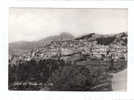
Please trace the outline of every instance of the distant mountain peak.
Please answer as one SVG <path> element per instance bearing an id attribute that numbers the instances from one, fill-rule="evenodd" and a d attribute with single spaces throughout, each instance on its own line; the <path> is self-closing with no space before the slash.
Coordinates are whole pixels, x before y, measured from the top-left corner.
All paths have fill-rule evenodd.
<path id="1" fill-rule="evenodd" d="M 23 53 L 21 52 L 27 50 L 29 50 L 27 51 L 34 49 L 35 48 L 39 48 L 45 46 L 45 45 L 50 43 L 52 41 L 69 40 L 75 39 L 73 38 L 75 37 L 71 34 L 67 32 L 62 32 L 61 34 L 47 37 L 38 41 L 34 41 L 30 42 L 26 41 L 19 41 L 11 43 L 9 43 L 9 54 L 17 54 L 15 53 L 19 54 L 17 52 Z"/>

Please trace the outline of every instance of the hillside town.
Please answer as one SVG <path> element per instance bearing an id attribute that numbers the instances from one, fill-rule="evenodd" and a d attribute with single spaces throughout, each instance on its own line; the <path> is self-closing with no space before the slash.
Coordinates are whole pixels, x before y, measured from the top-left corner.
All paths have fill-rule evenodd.
<path id="1" fill-rule="evenodd" d="M 34 61 L 39 62 L 45 60 L 45 62 L 50 61 L 51 61 L 52 64 L 54 60 L 55 61 L 59 62 L 63 66 L 67 64 L 68 65 L 69 64 L 77 66 L 85 66 L 90 70 L 96 70 L 96 71 L 101 69 L 102 70 L 102 74 L 108 74 L 106 71 L 110 69 L 110 68 L 116 72 L 123 69 L 127 67 L 127 42 L 126 44 L 127 38 L 127 33 L 123 33 L 125 32 L 117 34 L 111 36 L 103 35 L 89 34 L 89 36 L 83 36 L 75 39 L 69 40 L 52 41 L 48 44 L 43 46 L 44 47 L 36 48 L 32 49 L 31 51 L 20 56 L 21 55 L 9 55 L 9 66 L 12 67 L 18 65 L 26 63 L 24 62 L 29 62 Z M 109 81 L 107 82 L 111 82 L 110 81 L 111 78 L 107 78 Z M 109 41 L 111 39 L 110 43 Z M 111 76 L 107 75 L 108 76 L 110 77 Z M 49 81 L 50 80 L 46 81 L 49 82 Z M 110 44 L 105 44 L 108 43 Z M 98 69 L 93 69 L 96 68 Z M 113 38 L 114 36 L 114 40 Z"/>
<path id="2" fill-rule="evenodd" d="M 57 41 L 51 41 L 51 43 L 41 48 L 35 48 L 28 53 L 20 56 L 14 55 L 10 55 L 9 58 L 10 61 L 15 64 L 15 61 L 17 64 L 17 61 L 22 60 L 26 61 L 30 61 L 32 59 L 37 59 L 35 60 L 42 59 L 48 59 L 52 58 L 59 56 L 64 59 L 65 56 L 65 59 L 67 55 L 69 55 L 73 54 L 78 53 L 82 55 L 86 55 L 91 57 L 95 57 L 99 59 L 103 58 L 105 61 L 111 55 L 115 62 L 116 61 L 121 58 L 125 59 L 126 62 L 127 60 L 127 48 L 126 44 L 125 46 L 120 44 L 116 44 L 104 45 L 97 44 L 97 41 L 93 40 L 81 39 L 83 40 L 73 40 Z"/>

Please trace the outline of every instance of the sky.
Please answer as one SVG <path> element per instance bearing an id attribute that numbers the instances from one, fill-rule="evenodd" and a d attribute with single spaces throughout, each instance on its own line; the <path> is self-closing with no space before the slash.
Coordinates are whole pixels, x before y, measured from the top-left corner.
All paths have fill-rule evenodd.
<path id="1" fill-rule="evenodd" d="M 70 8 L 65 9 L 61 8 L 57 9 L 51 8 L 9 8 L 8 21 L 8 38 L 9 42 L 22 41 L 30 41 L 39 40 L 46 37 L 54 35 L 58 35 L 63 32 L 68 32 L 77 37 L 78 36 L 89 33 L 96 32 L 94 33 L 105 34 L 109 34 L 123 32 L 127 32 L 128 30 L 128 9 L 122 8 L 115 8 L 111 9 L 107 8 L 93 8 L 95 9 L 87 8 L 83 8 L 68 9 Z"/>

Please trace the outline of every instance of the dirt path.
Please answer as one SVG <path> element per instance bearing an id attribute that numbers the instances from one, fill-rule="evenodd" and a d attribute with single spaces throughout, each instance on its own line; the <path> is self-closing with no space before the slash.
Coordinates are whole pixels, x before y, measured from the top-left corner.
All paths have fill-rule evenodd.
<path id="1" fill-rule="evenodd" d="M 126 91 L 127 87 L 127 69 L 126 69 L 122 71 L 117 73 L 111 74 L 113 75 L 112 82 L 112 87 L 113 91 Z"/>

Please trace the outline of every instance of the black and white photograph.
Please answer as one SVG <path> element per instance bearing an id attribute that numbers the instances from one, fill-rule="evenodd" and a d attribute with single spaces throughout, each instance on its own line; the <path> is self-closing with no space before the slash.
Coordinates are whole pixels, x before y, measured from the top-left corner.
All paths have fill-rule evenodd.
<path id="1" fill-rule="evenodd" d="M 8 90 L 13 91 L 90 91 L 127 91 L 127 57 L 128 51 L 127 47 L 128 43 L 128 8 L 47 8 L 13 7 L 9 7 L 8 10 Z"/>

